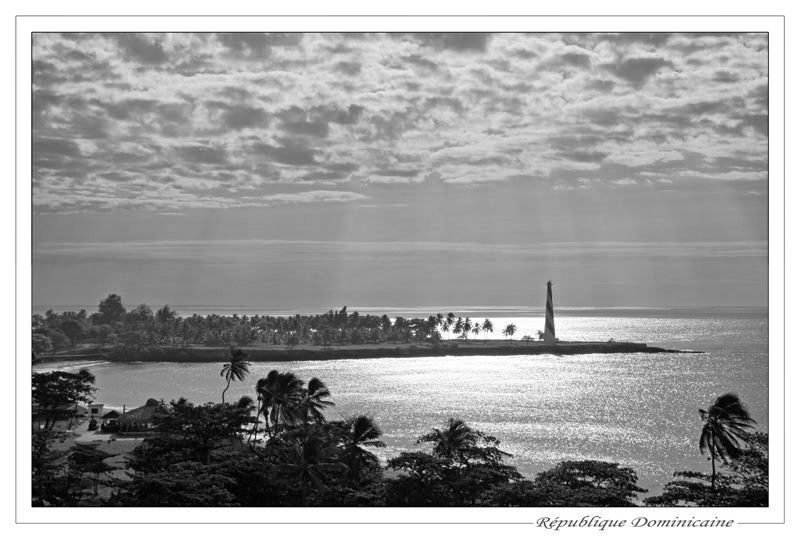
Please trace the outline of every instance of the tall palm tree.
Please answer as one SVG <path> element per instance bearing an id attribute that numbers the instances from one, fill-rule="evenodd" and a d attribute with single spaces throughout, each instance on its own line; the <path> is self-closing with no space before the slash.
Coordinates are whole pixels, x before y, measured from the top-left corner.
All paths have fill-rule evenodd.
<path id="1" fill-rule="evenodd" d="M 308 382 L 307 388 L 303 389 L 301 399 L 297 408 L 298 418 L 303 424 L 314 423 L 325 423 L 325 418 L 322 410 L 327 407 L 335 406 L 334 402 L 330 401 L 331 394 L 327 387 L 322 381 L 315 377 Z"/>
<path id="2" fill-rule="evenodd" d="M 259 380 L 256 389 L 261 398 L 262 404 L 261 408 L 267 421 L 267 432 L 271 435 L 270 423 L 275 430 L 282 425 L 289 425 L 294 424 L 296 417 L 296 409 L 302 399 L 304 383 L 293 372 L 279 372 L 273 369 L 268 375 L 266 379 Z"/>
<path id="3" fill-rule="evenodd" d="M 254 426 L 249 438 L 251 441 L 257 432 L 260 422 L 260 417 L 263 411 L 267 423 L 266 428 L 269 429 L 266 406 L 267 387 L 274 384 L 274 379 L 279 372 L 273 369 L 266 378 L 262 378 L 257 381 L 255 388 L 258 402 L 256 410 L 258 411 L 254 422 Z"/>
<path id="4" fill-rule="evenodd" d="M 441 323 L 442 324 L 442 328 L 444 332 L 448 332 L 455 322 L 455 314 L 449 311 L 447 315 Z"/>
<path id="5" fill-rule="evenodd" d="M 481 330 L 481 326 L 477 323 L 473 326 L 472 331 L 472 332 L 475 336 L 477 338 Z"/>
<path id="6" fill-rule="evenodd" d="M 434 428 L 431 432 L 419 438 L 417 443 L 429 442 L 433 442 L 434 446 L 432 450 L 433 456 L 457 462 L 464 466 L 468 466 L 468 459 L 467 454 L 468 450 L 476 445 L 479 438 L 478 433 L 471 428 L 463 421 L 459 419 L 450 418 L 445 429 Z"/>
<path id="7" fill-rule="evenodd" d="M 515 324 L 511 324 L 507 325 L 503 332 L 504 335 L 509 338 L 513 336 L 516 332 L 517 328 Z"/>
<path id="8" fill-rule="evenodd" d="M 465 338 L 469 336 L 468 335 L 472 328 L 472 324 L 471 319 L 467 317 L 464 322 L 462 329 L 462 334 Z"/>
<path id="9" fill-rule="evenodd" d="M 484 333 L 485 337 L 485 342 L 487 339 L 488 333 L 493 332 L 493 323 L 487 318 L 486 318 L 483 323 L 481 327 Z"/>
<path id="10" fill-rule="evenodd" d="M 458 317 L 458 319 L 454 322 L 453 327 L 453 333 L 456 334 L 461 334 L 463 331 L 464 322 L 462 318 L 463 317 Z"/>
<path id="11" fill-rule="evenodd" d="M 370 462 L 377 462 L 377 457 L 364 447 L 373 447 L 378 448 L 387 446 L 384 442 L 378 439 L 383 434 L 373 418 L 363 415 L 351 417 L 345 420 L 341 434 L 341 442 L 343 446 L 342 461 L 348 465 L 352 480 L 358 480 L 362 467 Z"/>
<path id="12" fill-rule="evenodd" d="M 731 393 L 727 393 L 718 397 L 708 410 L 699 409 L 699 413 L 703 423 L 699 445 L 701 452 L 709 451 L 712 465 L 712 490 L 715 490 L 716 474 L 715 462 L 718 457 L 723 463 L 738 457 L 742 452 L 741 442 L 745 441 L 747 437 L 746 429 L 754 428 L 755 422 L 737 395 Z"/>
<path id="13" fill-rule="evenodd" d="M 222 393 L 222 403 L 225 403 L 225 394 L 229 388 L 231 383 L 235 379 L 241 382 L 249 373 L 249 367 L 250 363 L 246 361 L 247 354 L 239 348 L 231 346 L 229 353 L 229 358 L 228 363 L 225 363 L 220 373 L 226 379 L 227 383 L 225 388 Z"/>
<path id="14" fill-rule="evenodd" d="M 304 429 L 292 438 L 287 449 L 286 459 L 280 466 L 295 477 L 295 483 L 300 485 L 302 505 L 305 505 L 309 486 L 324 488 L 330 479 L 330 474 L 345 473 L 345 465 L 332 460 L 335 449 L 331 439 L 319 425 Z"/>

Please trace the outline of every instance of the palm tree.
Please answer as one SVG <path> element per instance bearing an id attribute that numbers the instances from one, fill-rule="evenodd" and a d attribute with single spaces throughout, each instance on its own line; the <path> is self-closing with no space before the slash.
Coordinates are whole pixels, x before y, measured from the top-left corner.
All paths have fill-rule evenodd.
<path id="1" fill-rule="evenodd" d="M 718 397 L 708 411 L 700 409 L 699 413 L 703 423 L 699 445 L 701 453 L 705 454 L 706 449 L 710 452 L 710 458 L 712 465 L 712 490 L 715 490 L 716 474 L 715 460 L 719 457 L 722 462 L 737 458 L 742 452 L 741 442 L 746 440 L 747 436 L 746 429 L 754 428 L 755 422 L 737 395 L 731 393 L 727 393 Z"/>
<path id="2" fill-rule="evenodd" d="M 256 389 L 260 397 L 261 405 L 266 421 L 267 432 L 271 434 L 270 423 L 276 430 L 279 425 L 294 424 L 296 417 L 296 410 L 303 397 L 303 382 L 294 373 L 288 372 L 280 373 L 274 370 L 269 372 L 267 378 L 259 380 Z"/>
<path id="3" fill-rule="evenodd" d="M 487 340 L 487 336 L 489 332 L 493 332 L 493 324 L 489 318 L 485 319 L 481 327 L 484 333 L 485 337 L 485 341 Z"/>
<path id="4" fill-rule="evenodd" d="M 323 409 L 330 406 L 335 406 L 334 402 L 330 401 L 331 394 L 327 387 L 322 381 L 315 377 L 310 380 L 306 389 L 302 389 L 302 396 L 297 408 L 298 417 L 302 423 L 307 425 L 309 422 L 318 423 L 325 423 L 325 418 L 322 412 Z"/>
<path id="5" fill-rule="evenodd" d="M 267 378 L 263 378 L 258 380 L 255 388 L 257 396 L 258 403 L 256 408 L 257 414 L 254 422 L 254 426 L 249 438 L 249 442 L 257 433 L 260 421 L 260 417 L 263 411 L 266 419 L 267 415 L 265 407 L 265 398 L 267 390 L 266 389 L 268 385 L 275 383 L 270 378 L 273 374 L 277 375 L 277 371 L 274 370 L 269 373 Z M 265 428 L 269 429 L 268 420 Z"/>
<path id="6" fill-rule="evenodd" d="M 455 314 L 449 311 L 447 315 L 441 323 L 442 324 L 442 328 L 444 332 L 448 332 L 455 322 Z"/>
<path id="7" fill-rule="evenodd" d="M 435 329 L 439 327 L 442 327 L 445 319 L 443 314 L 441 313 L 437 313 L 436 316 L 436 327 Z"/>
<path id="8" fill-rule="evenodd" d="M 363 447 L 385 447 L 385 443 L 377 438 L 381 437 L 383 433 L 375 422 L 373 418 L 363 415 L 349 417 L 344 421 L 341 439 L 343 446 L 342 461 L 346 463 L 350 470 L 351 478 L 356 481 L 359 477 L 362 466 L 371 462 L 378 462 L 377 457 Z"/>
<path id="9" fill-rule="evenodd" d="M 320 425 L 303 430 L 293 437 L 287 449 L 287 460 L 280 466 L 295 476 L 295 481 L 300 484 L 302 505 L 306 504 L 308 486 L 314 486 L 318 488 L 324 488 L 326 483 L 330 480 L 329 474 L 344 472 L 345 465 L 332 461 L 335 446 L 331 442 L 330 438 Z"/>
<path id="10" fill-rule="evenodd" d="M 431 453 L 436 457 L 452 461 L 457 461 L 463 466 L 468 466 L 468 459 L 467 454 L 470 448 L 475 447 L 479 439 L 479 433 L 471 428 L 463 421 L 459 419 L 450 418 L 445 429 L 434 428 L 431 432 L 419 438 L 417 443 L 430 442 L 435 443 Z"/>
<path id="11" fill-rule="evenodd" d="M 511 324 L 507 325 L 505 329 L 503 330 L 503 334 L 508 338 L 512 337 L 516 332 L 517 328 L 515 324 Z"/>
<path id="12" fill-rule="evenodd" d="M 458 319 L 454 322 L 453 327 L 453 333 L 456 334 L 460 334 L 463 332 L 464 322 L 462 318 L 463 317 L 458 317 Z"/>
<path id="13" fill-rule="evenodd" d="M 476 337 L 477 338 L 481 330 L 481 326 L 480 325 L 476 323 L 473 327 L 472 330 L 472 332 Z"/>
<path id="14" fill-rule="evenodd" d="M 464 322 L 463 324 L 462 331 L 462 335 L 466 338 L 468 337 L 468 333 L 471 331 L 472 327 L 472 323 L 469 317 L 467 317 Z"/>
<path id="15" fill-rule="evenodd" d="M 249 374 L 249 367 L 250 363 L 246 361 L 247 354 L 237 347 L 231 346 L 229 353 L 229 362 L 225 363 L 219 375 L 224 376 L 227 382 L 226 386 L 222 393 L 222 403 L 225 403 L 225 393 L 228 390 L 233 379 L 241 381 Z"/>

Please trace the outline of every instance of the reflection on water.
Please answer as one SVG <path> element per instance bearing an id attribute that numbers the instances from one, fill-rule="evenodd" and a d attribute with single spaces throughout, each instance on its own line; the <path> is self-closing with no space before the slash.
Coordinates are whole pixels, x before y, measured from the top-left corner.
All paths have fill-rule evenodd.
<path id="1" fill-rule="evenodd" d="M 761 430 L 767 429 L 767 319 L 689 319 L 565 317 L 556 319 L 557 333 L 563 340 L 634 341 L 676 348 L 704 350 L 705 354 L 659 354 L 485 357 L 481 356 L 352 360 L 253 364 L 247 383 L 233 384 L 228 394 L 233 398 L 252 392 L 255 380 L 274 368 L 293 371 L 303 378 L 319 377 L 329 385 L 337 405 L 328 414 L 332 419 L 363 412 L 374 416 L 383 429 L 388 447 L 380 453 L 383 458 L 415 447 L 415 438 L 451 417 L 460 417 L 475 427 L 499 438 L 523 474 L 531 476 L 565 459 L 596 459 L 614 461 L 636 469 L 642 486 L 656 492 L 679 469 L 706 470 L 707 463 L 697 450 L 700 423 L 697 411 L 723 392 L 736 391 L 749 407 Z M 97 379 L 96 401 L 109 405 L 135 407 L 151 397 L 170 399 L 184 396 L 194 402 L 219 401 L 224 384 L 217 364 L 143 363 L 114 364 L 104 363 L 90 366 Z M 496 336 L 509 322 L 517 325 L 516 339 L 527 334 L 535 337 L 542 324 L 541 318 L 493 318 Z"/>

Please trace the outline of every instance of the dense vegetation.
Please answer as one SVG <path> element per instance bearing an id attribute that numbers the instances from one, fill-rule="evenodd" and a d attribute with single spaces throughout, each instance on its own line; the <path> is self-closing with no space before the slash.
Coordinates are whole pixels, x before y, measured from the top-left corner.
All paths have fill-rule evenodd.
<path id="1" fill-rule="evenodd" d="M 153 436 L 145 439 L 131 454 L 127 466 L 128 479 L 112 478 L 102 447 L 76 443 L 60 452 L 53 449 L 54 442 L 62 436 L 51 421 L 33 434 L 33 504 L 55 506 L 90 505 L 137 506 L 632 506 L 645 491 L 638 486 L 635 470 L 602 461 L 566 461 L 527 480 L 507 461 L 512 456 L 501 449 L 501 441 L 454 418 L 418 437 L 419 451 L 402 452 L 382 466 L 375 451 L 385 447 L 382 430 L 370 416 L 360 414 L 342 421 L 328 421 L 326 411 L 335 404 L 325 383 L 314 377 L 306 383 L 291 372 L 273 371 L 255 383 L 255 399 L 246 395 L 231 403 L 192 404 L 184 399 L 162 402 L 150 422 Z M 681 478 L 666 485 L 663 495 L 644 499 L 645 505 L 762 506 L 767 504 L 767 436 L 750 432 L 747 411 L 735 395 L 722 395 L 708 411 L 702 411 L 702 449 L 711 451 L 712 475 L 686 472 L 675 474 Z M 92 390 L 89 372 L 73 378 L 57 372 L 34 374 L 36 406 L 84 401 Z M 234 347 L 220 374 L 225 383 L 223 394 L 249 374 L 245 353 Z M 724 472 L 717 472 L 716 461 L 720 462 Z"/>
<path id="2" fill-rule="evenodd" d="M 411 318 L 368 315 L 348 311 L 346 307 L 320 315 L 270 316 L 245 316 L 195 315 L 181 318 L 167 304 L 155 312 L 148 306 L 143 304 L 127 310 L 118 294 L 111 294 L 99 303 L 97 312 L 89 314 L 85 311 L 57 313 L 49 309 L 44 316 L 37 314 L 32 316 L 33 350 L 35 355 L 42 355 L 84 344 L 125 347 L 144 347 L 196 345 L 219 346 L 284 345 L 290 347 L 301 345 L 331 346 L 348 344 L 430 342 L 438 342 L 444 333 L 449 333 L 461 339 L 476 338 L 482 333 L 485 338 L 495 330 L 490 320 L 474 321 L 467 317 L 456 317 L 453 313 L 432 315 L 426 318 Z M 502 331 L 506 337 L 512 337 L 517 327 L 510 325 Z"/>

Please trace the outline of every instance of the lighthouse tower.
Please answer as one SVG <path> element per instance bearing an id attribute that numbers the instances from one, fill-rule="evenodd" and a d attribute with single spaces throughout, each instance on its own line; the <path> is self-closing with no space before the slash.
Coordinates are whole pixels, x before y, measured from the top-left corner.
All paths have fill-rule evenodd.
<path id="1" fill-rule="evenodd" d="M 556 340 L 555 333 L 552 290 L 552 282 L 548 280 L 547 285 L 546 312 L 545 323 L 545 327 L 543 339 L 546 344 L 555 344 Z"/>

